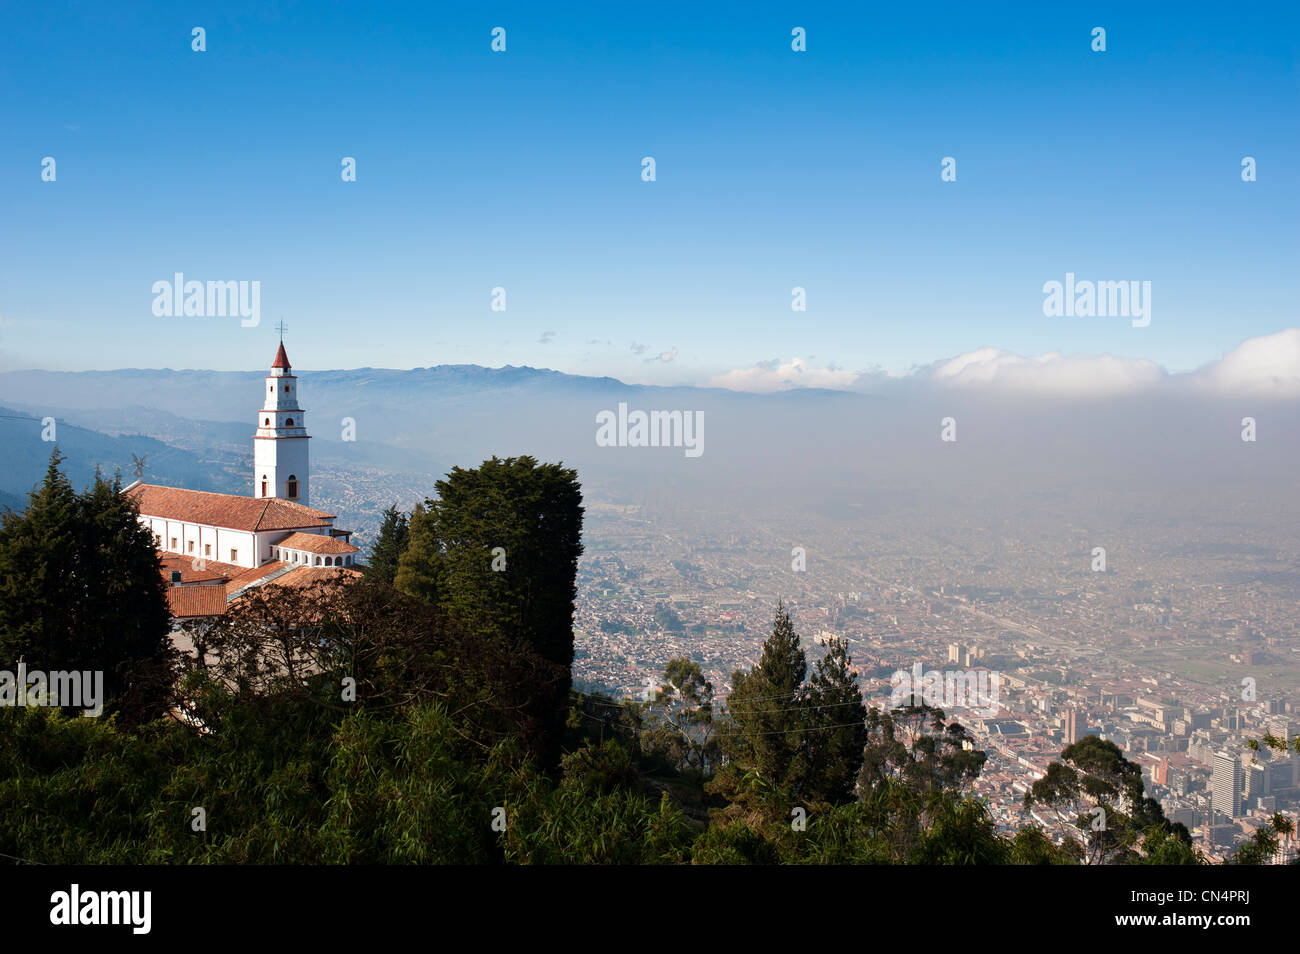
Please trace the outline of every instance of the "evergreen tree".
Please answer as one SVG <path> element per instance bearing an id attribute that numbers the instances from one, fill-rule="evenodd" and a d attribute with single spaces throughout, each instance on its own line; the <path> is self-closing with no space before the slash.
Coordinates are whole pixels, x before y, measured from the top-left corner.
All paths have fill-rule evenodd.
<path id="1" fill-rule="evenodd" d="M 733 690 L 726 703 L 730 718 L 722 737 L 723 751 L 728 761 L 716 778 L 713 789 L 746 809 L 779 814 L 788 811 L 801 788 L 808 767 L 802 756 L 805 655 L 784 604 L 778 601 L 772 633 L 765 642 L 759 664 L 748 673 L 733 673 Z"/>
<path id="2" fill-rule="evenodd" d="M 59 467 L 64 459 L 55 447 L 43 483 L 30 494 L 28 506 L 23 514 L 7 511 L 0 518 L 0 663 L 10 670 L 21 656 L 31 665 L 69 657 L 72 602 L 76 595 L 74 577 L 81 540 L 78 526 L 79 506 L 77 494 Z"/>
<path id="3" fill-rule="evenodd" d="M 150 718 L 165 711 L 173 670 L 169 609 L 152 534 L 139 521 L 135 505 L 122 494 L 120 476 L 109 482 L 97 473 L 92 487 L 78 495 L 58 467 L 63 459 L 55 449 L 42 485 L 31 494 L 24 514 L 5 513 L 0 523 L 0 660 L 12 667 L 21 656 L 30 671 L 103 671 L 104 689 L 111 710 L 119 711 L 129 723 Z"/>
<path id="4" fill-rule="evenodd" d="M 377 538 L 372 548 L 369 562 L 364 573 L 365 578 L 372 582 L 381 582 L 391 585 L 395 583 L 400 559 L 409 544 L 410 530 L 408 517 L 395 506 L 391 506 L 385 510 Z"/>
<path id="5" fill-rule="evenodd" d="M 556 464 L 539 464 L 533 457 L 493 458 L 471 471 L 457 467 L 436 485 L 437 495 L 412 515 L 409 544 L 399 563 L 396 585 L 406 593 L 435 603 L 458 619 L 471 632 L 497 634 L 559 666 L 568 674 L 573 658 L 572 621 L 583 514 L 581 489 L 575 471 Z M 538 754 L 550 767 L 557 766 L 569 691 L 567 677 L 557 696 L 538 700 L 538 715 L 551 727 Z"/>
<path id="6" fill-rule="evenodd" d="M 407 530 L 407 543 L 399 559 L 393 583 L 400 591 L 434 605 L 438 605 L 445 569 L 435 522 L 428 508 L 423 504 L 417 504 L 409 519 Z"/>
<path id="7" fill-rule="evenodd" d="M 807 695 L 806 741 L 809 767 L 808 800 L 840 804 L 852 801 L 867 739 L 866 712 L 856 674 L 852 667 L 846 640 L 835 639 L 830 642 L 828 652 L 817 664 Z"/>

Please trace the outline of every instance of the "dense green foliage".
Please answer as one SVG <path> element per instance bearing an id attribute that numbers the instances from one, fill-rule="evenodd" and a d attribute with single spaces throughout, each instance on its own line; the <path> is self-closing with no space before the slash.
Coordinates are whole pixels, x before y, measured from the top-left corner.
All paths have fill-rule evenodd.
<path id="1" fill-rule="evenodd" d="M 372 582 L 382 582 L 391 585 L 395 582 L 401 556 L 407 548 L 409 541 L 409 516 L 391 505 L 384 512 L 376 540 L 372 547 L 369 559 L 364 571 L 365 578 Z"/>
<path id="2" fill-rule="evenodd" d="M 529 707 L 547 731 L 538 736 L 537 756 L 547 767 L 556 764 L 570 686 L 568 674 L 573 658 L 572 622 L 583 515 L 582 495 L 575 471 L 525 457 L 501 459 L 494 457 L 472 470 L 455 467 L 446 479 L 436 482 L 437 498 L 427 500 L 411 515 L 408 545 L 399 562 L 395 583 L 399 590 L 441 608 L 478 635 L 499 637 L 560 667 L 563 675 L 550 695 L 537 691 Z"/>
<path id="3" fill-rule="evenodd" d="M 1191 836 L 1183 824 L 1169 824 L 1158 802 L 1145 796 L 1139 765 L 1129 762 L 1115 743 L 1088 735 L 1064 749 L 1060 760 L 1050 764 L 1044 777 L 1036 782 L 1025 795 L 1025 806 L 1043 805 L 1053 812 L 1060 827 L 1073 839 L 1066 844 L 1088 864 L 1137 862 L 1148 858 L 1158 846 L 1162 863 L 1195 864 L 1200 860 L 1191 846 Z"/>

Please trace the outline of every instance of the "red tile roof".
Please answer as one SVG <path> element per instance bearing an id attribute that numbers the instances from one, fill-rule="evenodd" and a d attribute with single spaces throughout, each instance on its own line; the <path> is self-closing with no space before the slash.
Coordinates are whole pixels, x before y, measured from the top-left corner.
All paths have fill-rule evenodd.
<path id="1" fill-rule="evenodd" d="M 135 501 L 142 515 L 176 520 L 249 532 L 258 531 L 291 530 L 302 528 L 331 526 L 335 515 L 279 498 L 257 498 L 228 494 L 195 491 L 140 483 L 124 491 Z"/>
<path id="2" fill-rule="evenodd" d="M 279 586 L 302 587 L 337 578 L 342 578 L 349 583 L 361 577 L 361 570 L 355 567 L 332 567 L 300 566 L 265 584 L 271 586 Z"/>
<path id="3" fill-rule="evenodd" d="M 359 548 L 341 539 L 324 535 L 299 532 L 295 532 L 284 538 L 275 542 L 274 546 L 300 550 L 318 554 L 349 554 L 359 552 Z"/>
<path id="4" fill-rule="evenodd" d="M 257 583 L 288 564 L 281 561 L 271 561 L 254 568 L 248 568 L 238 567 L 228 580 L 225 587 L 227 597 L 232 596 L 236 591 Z"/>
<path id="5" fill-rule="evenodd" d="M 223 581 L 229 578 L 232 572 L 238 572 L 241 568 L 209 559 L 205 560 L 195 557 L 169 553 L 160 553 L 161 569 L 164 579 L 170 584 L 172 571 L 178 571 L 182 574 L 181 582 L 186 584 L 205 582 Z"/>
<path id="6" fill-rule="evenodd" d="M 226 607 L 226 588 L 220 585 L 201 584 L 184 586 L 172 586 L 167 589 L 167 597 L 171 614 L 176 619 L 216 616 L 224 614 Z"/>
<path id="7" fill-rule="evenodd" d="M 291 370 L 291 366 L 282 342 L 281 342 L 272 365 L 272 369 L 281 368 L 287 370 Z"/>

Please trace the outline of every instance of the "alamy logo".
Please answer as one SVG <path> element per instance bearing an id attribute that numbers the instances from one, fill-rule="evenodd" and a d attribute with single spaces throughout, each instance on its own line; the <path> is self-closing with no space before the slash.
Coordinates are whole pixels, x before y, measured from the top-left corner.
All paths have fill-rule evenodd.
<path id="1" fill-rule="evenodd" d="M 1076 281 L 1074 273 L 1068 272 L 1064 283 L 1055 280 L 1046 282 L 1042 289 L 1044 294 L 1043 313 L 1045 317 L 1129 317 L 1133 327 L 1148 327 L 1151 319 L 1151 281 Z"/>
<path id="2" fill-rule="evenodd" d="M 0 669 L 0 706 L 16 707 L 43 706 L 84 708 L 83 716 L 98 717 L 103 713 L 103 671 L 55 671 L 48 673 L 37 670 L 28 670 L 25 664 L 20 662 L 15 673 Z"/>
<path id="3" fill-rule="evenodd" d="M 701 456 L 703 452 L 703 411 L 628 411 L 627 403 L 619 403 L 618 411 L 602 410 L 596 414 L 596 444 L 601 447 L 685 447 L 685 456 L 692 458 Z"/>
<path id="4" fill-rule="evenodd" d="M 153 315 L 160 317 L 241 317 L 241 327 L 254 327 L 260 323 L 260 281 L 185 281 L 183 273 L 174 273 L 173 281 L 160 280 L 152 284 L 152 292 L 155 296 L 152 307 Z"/>
<path id="5" fill-rule="evenodd" d="M 1000 684 L 1000 673 L 983 670 L 945 671 L 929 670 L 923 672 L 921 662 L 916 662 L 911 673 L 900 669 L 891 676 L 890 708 L 922 704 L 947 710 L 955 708 L 969 709 L 982 716 L 990 718 L 997 715 Z"/>
<path id="6" fill-rule="evenodd" d="M 68 891 L 56 891 L 51 896 L 50 923 L 59 926 L 92 925 L 130 925 L 136 935 L 151 933 L 151 891 L 82 891 L 75 882 Z"/>

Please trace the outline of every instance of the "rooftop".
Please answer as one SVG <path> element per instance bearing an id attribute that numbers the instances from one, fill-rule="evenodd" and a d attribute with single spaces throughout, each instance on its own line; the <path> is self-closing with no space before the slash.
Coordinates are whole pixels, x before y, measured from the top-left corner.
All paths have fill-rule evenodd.
<path id="1" fill-rule="evenodd" d="M 255 498 L 236 495 L 188 490 L 141 483 L 136 483 L 124 492 L 136 502 L 142 515 L 251 532 L 285 530 L 331 526 L 335 515 L 280 498 Z"/>

